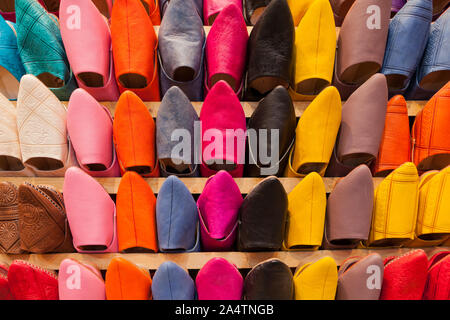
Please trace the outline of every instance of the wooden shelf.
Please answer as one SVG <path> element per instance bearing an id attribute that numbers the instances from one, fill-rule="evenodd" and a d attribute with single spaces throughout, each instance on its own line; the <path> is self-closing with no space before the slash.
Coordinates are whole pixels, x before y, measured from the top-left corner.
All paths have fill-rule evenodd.
<path id="1" fill-rule="evenodd" d="M 35 185 L 49 185 L 55 188 L 62 193 L 64 178 L 60 177 L 59 178 L 51 177 L 0 177 L 0 181 L 7 181 L 19 185 L 26 181 Z M 207 178 L 181 178 L 192 194 L 200 194 L 203 190 Z M 246 194 L 257 184 L 265 178 L 234 178 L 242 194 Z M 110 194 L 116 194 L 121 180 L 121 178 L 95 178 L 105 189 Z M 295 186 L 303 179 L 300 178 L 279 178 L 285 189 L 288 193 L 292 191 Z M 147 178 L 146 180 L 152 189 L 154 193 L 158 194 L 166 178 Z M 335 184 L 339 178 L 323 178 L 327 193 L 331 192 Z M 373 178 L 374 185 L 376 188 L 383 179 L 384 178 Z"/>
<path id="2" fill-rule="evenodd" d="M 408 113 L 411 117 L 415 116 L 419 111 L 423 109 L 427 101 L 407 101 Z M 251 117 L 259 102 L 242 102 L 243 109 L 247 118 Z M 300 117 L 311 102 L 298 102 L 294 102 L 295 111 L 297 117 Z M 145 104 L 148 108 L 153 118 L 156 118 L 158 110 L 159 110 L 160 102 L 145 102 Z M 113 116 L 115 113 L 115 109 L 117 102 L 99 102 L 103 105 L 107 107 L 110 111 Z M 198 115 L 200 115 L 201 105 L 202 107 L 203 102 L 191 102 Z M 68 102 L 66 101 L 61 102 L 67 106 Z M 11 102 L 15 105 L 16 101 Z"/>
<path id="3" fill-rule="evenodd" d="M 172 261 L 189 270 L 199 270 L 206 262 L 215 257 L 222 257 L 235 264 L 238 269 L 249 269 L 253 267 L 257 264 L 267 259 L 274 258 L 278 258 L 292 268 L 296 268 L 300 263 L 303 264 L 316 261 L 321 258 L 327 256 L 332 256 L 339 266 L 346 258 L 354 256 L 365 256 L 371 253 L 379 253 L 383 259 L 390 256 L 398 256 L 415 249 L 407 248 L 401 248 L 399 249 L 385 249 L 369 250 L 365 249 L 343 250 L 327 250 L 307 251 L 289 252 L 285 251 L 277 252 L 246 253 L 242 252 L 210 252 L 167 254 L 158 253 L 154 254 L 81 254 L 76 253 L 70 254 L 42 254 L 10 255 L 0 254 L 0 261 L 8 264 L 17 259 L 25 260 L 40 267 L 52 270 L 58 270 L 60 264 L 64 259 L 71 258 L 82 262 L 94 264 L 101 270 L 106 270 L 112 258 L 117 257 L 122 257 L 144 268 L 151 270 L 156 270 L 164 261 Z M 440 251 L 450 250 L 450 247 L 423 248 L 429 257 Z"/>

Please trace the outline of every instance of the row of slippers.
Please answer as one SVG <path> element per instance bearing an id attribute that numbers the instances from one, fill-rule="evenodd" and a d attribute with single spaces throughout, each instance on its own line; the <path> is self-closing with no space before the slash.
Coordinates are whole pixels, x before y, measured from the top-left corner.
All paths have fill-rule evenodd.
<path id="1" fill-rule="evenodd" d="M 388 101 L 385 75 L 375 74 L 352 94 L 342 107 L 338 90 L 332 86 L 324 89 L 305 110 L 297 124 L 294 106 L 286 89 L 280 86 L 259 102 L 247 125 L 243 108 L 234 91 L 226 82 L 220 81 L 210 90 L 199 115 L 179 87 L 170 87 L 161 104 L 155 122 L 146 106 L 139 97 L 130 91 L 124 92 L 117 103 L 114 120 L 109 111 L 83 89 L 76 89 L 70 97 L 68 110 L 44 84 L 32 75 L 22 76 L 17 107 L 0 94 L 0 130 L 0 176 L 63 176 L 67 168 L 77 165 L 94 177 L 117 177 L 128 171 L 135 171 L 146 177 L 177 175 L 181 177 L 211 176 L 222 169 L 230 172 L 233 177 L 270 175 L 294 177 L 303 177 L 312 172 L 318 172 L 321 176 L 342 177 L 361 164 L 369 164 L 375 176 L 385 176 L 405 162 L 413 161 L 420 171 L 441 170 L 450 164 L 450 133 L 448 129 L 449 113 L 450 81 L 434 95 L 416 117 L 411 136 L 406 100 L 400 94 Z M 279 157 L 268 164 L 258 146 L 267 145 L 267 151 L 277 148 Z M 250 135 L 251 130 L 258 133 L 262 130 L 279 130 L 279 141 L 272 142 L 274 137 Z M 179 138 L 174 140 L 173 135 L 178 129 L 190 135 L 183 138 L 184 152 L 173 152 L 180 148 Z M 209 133 L 218 131 L 221 135 L 212 140 Z M 198 124 L 201 120 L 201 132 Z"/>
<path id="2" fill-rule="evenodd" d="M 115 252 L 183 252 L 214 251 L 260 251 L 336 249 L 392 247 L 422 247 L 450 245 L 450 166 L 441 171 L 429 171 L 420 178 L 413 163 L 406 163 L 388 176 L 375 190 L 368 166 L 360 165 L 337 183 L 327 199 L 324 182 L 317 173 L 311 173 L 288 194 L 277 177 L 268 177 L 255 186 L 244 199 L 236 183 L 226 171 L 221 171 L 208 179 L 202 193 L 196 201 L 182 181 L 173 175 L 167 179 L 156 197 L 147 182 L 135 172 L 127 172 L 120 182 L 115 202 L 97 181 L 78 168 L 70 168 L 66 173 L 62 194 L 48 186 L 35 186 L 26 182 L 18 187 L 8 182 L 0 182 L 0 225 L 3 231 L 0 235 L 0 250 L 8 254 L 66 252 L 96 253 Z"/>
<path id="3" fill-rule="evenodd" d="M 288 88 L 294 100 L 311 100 L 325 88 L 332 84 L 337 87 L 344 100 L 378 70 L 386 75 L 391 96 L 406 93 L 409 99 L 428 99 L 450 79 L 450 57 L 448 47 L 450 32 L 450 10 L 432 24 L 432 0 L 410 0 L 389 23 L 391 0 L 358 0 L 353 3 L 340 30 L 337 49 L 333 12 L 329 0 L 297 1 L 307 7 L 294 20 L 287 0 L 272 0 L 262 14 L 249 36 L 240 7 L 232 4 L 220 10 L 207 38 L 195 4 L 190 0 L 172 0 L 168 5 L 157 36 L 144 5 L 138 0 L 117 0 L 112 9 L 111 26 L 92 1 L 62 0 L 60 10 L 61 24 L 35 0 L 17 0 L 17 23 L 15 27 L 1 19 L 2 42 L 6 43 L 2 65 L 5 69 L 1 91 L 13 100 L 17 95 L 18 81 L 25 72 L 37 76 L 62 100 L 68 100 L 72 91 L 78 86 L 85 89 L 98 100 L 116 101 L 121 91 L 130 90 L 146 101 L 160 101 L 170 87 L 179 86 L 192 101 L 201 101 L 215 83 L 225 79 L 239 96 L 246 100 L 257 101 L 279 85 Z M 369 22 L 373 20 L 368 9 L 374 6 L 380 9 L 378 22 L 372 27 Z M 299 20 L 297 29 L 293 21 Z"/>
<path id="4" fill-rule="evenodd" d="M 344 261 L 339 270 L 333 258 L 325 257 L 313 263 L 300 264 L 293 274 L 289 267 L 278 259 L 270 259 L 257 264 L 244 278 L 235 266 L 223 258 L 212 258 L 199 271 L 194 281 L 185 269 L 170 261 L 162 263 L 152 278 L 148 271 L 122 258 L 113 258 L 108 267 L 104 281 L 101 273 L 95 266 L 67 258 L 61 262 L 58 275 L 52 272 L 44 270 L 24 261 L 16 260 L 10 266 L 0 265 L 0 300 L 139 300 L 283 300 L 450 300 L 450 251 L 437 252 L 429 261 L 424 250 L 413 250 L 403 255 L 390 257 L 383 260 L 377 252 L 364 257 L 351 257 Z"/>

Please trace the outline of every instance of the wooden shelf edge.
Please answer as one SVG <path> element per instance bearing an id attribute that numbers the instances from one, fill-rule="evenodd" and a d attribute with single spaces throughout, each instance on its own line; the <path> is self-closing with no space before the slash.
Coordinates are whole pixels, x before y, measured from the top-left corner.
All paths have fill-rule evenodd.
<path id="1" fill-rule="evenodd" d="M 40 254 L 12 255 L 0 254 L 0 261 L 9 264 L 18 259 L 26 261 L 40 267 L 52 270 L 58 270 L 61 262 L 65 259 L 75 259 L 81 262 L 93 264 L 102 270 L 106 270 L 111 260 L 115 257 L 122 257 L 146 269 L 155 270 L 165 261 L 172 261 L 189 270 L 196 270 L 201 269 L 204 264 L 214 257 L 221 257 L 236 265 L 237 269 L 248 269 L 252 268 L 257 264 L 265 260 L 272 258 L 277 258 L 281 260 L 291 268 L 296 268 L 299 264 L 303 264 L 316 261 L 321 258 L 328 256 L 332 257 L 339 266 L 346 258 L 354 256 L 365 256 L 372 253 L 379 253 L 383 259 L 388 257 L 402 255 L 416 248 L 396 248 L 394 249 L 373 249 L 333 250 L 301 251 L 293 252 L 284 251 L 278 252 L 261 252 L 255 253 L 233 252 L 210 252 L 167 254 L 158 253 L 154 254 L 80 254 L 76 253 L 70 254 Z M 445 250 L 450 250 L 450 247 L 432 247 L 428 248 L 423 248 L 427 254 L 429 258 L 436 253 Z"/>
<path id="2" fill-rule="evenodd" d="M 0 177 L 0 182 L 6 181 L 19 185 L 26 181 L 35 185 L 49 185 L 62 193 L 64 178 L 60 177 L 59 178 L 49 177 Z M 203 190 L 207 178 L 180 178 L 192 194 L 200 194 Z M 234 178 L 242 194 L 247 194 L 253 187 L 265 178 L 248 178 Z M 110 194 L 115 194 L 117 193 L 121 178 L 95 178 L 105 189 Z M 303 179 L 301 178 L 279 178 L 285 189 L 288 193 L 292 191 L 297 184 Z M 158 194 L 166 178 L 147 178 L 146 181 L 150 186 L 154 193 Z M 327 193 L 331 192 L 339 178 L 323 178 L 326 190 Z M 373 178 L 374 183 L 374 187 L 377 187 L 384 178 Z"/>

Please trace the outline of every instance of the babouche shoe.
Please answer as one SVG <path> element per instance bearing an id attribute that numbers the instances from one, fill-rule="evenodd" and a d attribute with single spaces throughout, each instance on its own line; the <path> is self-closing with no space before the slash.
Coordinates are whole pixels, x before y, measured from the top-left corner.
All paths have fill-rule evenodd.
<path id="1" fill-rule="evenodd" d="M 161 14 L 161 18 L 163 18 L 165 12 L 171 0 L 159 0 L 159 5 Z M 204 16 L 203 15 L 203 0 L 191 0 L 194 4 L 200 17 Z M 189 1 L 185 1 L 181 3 L 179 3 L 179 5 L 183 5 L 187 3 Z"/>
<path id="2" fill-rule="evenodd" d="M 161 96 L 164 96 L 168 89 L 174 86 L 178 86 L 186 95 L 192 101 L 203 101 L 204 50 L 205 52 L 206 37 L 201 18 L 198 16 L 197 11 L 193 2 L 184 0 L 171 0 L 166 11 L 159 30 L 158 39 L 158 50 L 161 92 Z"/>
<path id="3" fill-rule="evenodd" d="M 213 258 L 204 265 L 199 272 L 195 280 L 198 296 L 198 300 L 242 300 L 243 286 L 244 281 L 238 269 L 233 264 L 222 258 Z"/>
<path id="4" fill-rule="evenodd" d="M 334 259 L 330 257 L 325 257 L 319 260 L 301 265 L 296 268 L 293 279 L 295 288 L 295 300 L 334 300 L 335 298 L 338 279 L 338 268 Z"/>
<path id="5" fill-rule="evenodd" d="M 194 281 L 190 276 L 188 272 L 174 262 L 166 261 L 159 266 L 154 275 L 152 281 L 152 288 L 153 300 L 195 300 L 196 296 L 196 290 Z"/>
<path id="6" fill-rule="evenodd" d="M 14 300 L 14 298 L 11 292 L 8 281 L 8 272 L 9 266 L 5 264 L 1 263 L 0 264 L 0 298 L 2 301 L 7 300 Z"/>
<path id="7" fill-rule="evenodd" d="M 255 25 L 268 6 L 272 1 L 273 0 L 244 0 L 243 3 L 243 8 L 244 16 L 246 20 L 248 25 Z"/>
<path id="8" fill-rule="evenodd" d="M 160 0 L 141 0 L 141 1 L 145 8 L 148 14 L 153 25 L 160 25 L 161 21 L 161 17 L 159 5 Z"/>
<path id="9" fill-rule="evenodd" d="M 287 0 L 287 2 L 290 8 L 294 23 L 294 25 L 298 28 L 299 24 L 309 8 L 316 0 L 303 0 L 299 1 L 295 0 Z"/>
<path id="10" fill-rule="evenodd" d="M 60 8 L 61 31 L 61 35 L 70 64 L 79 86 L 84 89 L 96 99 L 100 101 L 116 101 L 119 96 L 119 92 L 115 78 L 113 57 L 111 39 L 111 33 L 108 21 L 95 5 L 92 0 L 62 0 Z M 76 7 L 78 11 L 73 11 Z M 75 12 L 78 16 L 74 16 Z"/>
<path id="11" fill-rule="evenodd" d="M 450 251 L 442 251 L 437 253 L 432 257 L 430 259 L 428 266 L 428 270 L 427 279 L 422 300 L 450 300 Z"/>
<path id="12" fill-rule="evenodd" d="M 0 182 L 0 230 L 5 230 L 0 233 L 0 253 L 5 254 L 18 254 L 22 253 L 20 240 L 19 221 L 19 197 L 18 188 L 13 183 L 7 182 Z M 0 273 L 3 271 L 0 267 Z"/>
<path id="13" fill-rule="evenodd" d="M 243 13 L 242 2 L 241 0 L 204 0 L 203 9 L 204 24 L 208 26 L 212 26 L 218 16 L 227 6 L 232 5 L 236 6 L 239 11 L 241 17 L 243 17 Z"/>
<path id="14" fill-rule="evenodd" d="M 345 17 L 352 6 L 354 4 L 355 0 L 330 0 L 330 3 L 332 7 L 336 26 L 341 26 L 342 23 Z"/>
<path id="15" fill-rule="evenodd" d="M 64 201 L 66 208 L 69 225 L 72 233 L 74 246 L 77 251 L 83 253 L 97 253 L 118 252 L 118 245 L 116 227 L 116 207 L 114 202 L 100 183 L 79 168 L 73 167 L 67 170 L 64 181 L 63 190 Z"/>
<path id="16" fill-rule="evenodd" d="M 82 263 L 74 259 L 69 258 L 62 261 L 59 268 L 58 280 L 59 300 L 106 300 L 105 284 L 101 272 L 93 265 Z"/>
<path id="17" fill-rule="evenodd" d="M 111 19 L 111 32 L 113 53 L 114 59 L 116 80 L 121 93 L 127 90 L 131 90 L 140 97 L 143 101 L 160 101 L 158 63 L 158 57 L 157 53 L 158 41 L 153 25 L 147 13 L 142 1 L 130 0 L 116 0 L 113 7 Z"/>

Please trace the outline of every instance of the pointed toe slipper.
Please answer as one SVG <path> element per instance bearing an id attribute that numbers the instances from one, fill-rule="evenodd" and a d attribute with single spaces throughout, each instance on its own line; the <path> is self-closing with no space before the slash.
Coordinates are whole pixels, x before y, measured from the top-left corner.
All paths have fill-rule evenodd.
<path id="1" fill-rule="evenodd" d="M 156 198 L 151 188 L 143 178 L 135 172 L 126 172 L 122 178 L 119 186 L 116 199 L 117 213 L 117 233 L 118 237 L 119 251 L 125 253 L 139 253 L 152 252 L 154 253 L 158 251 L 156 232 Z"/>
<path id="2" fill-rule="evenodd" d="M 169 89 L 164 96 L 157 113 L 156 122 L 156 138 L 157 154 L 161 175 L 165 177 L 172 175 L 180 177 L 195 177 L 199 176 L 199 166 L 196 161 L 198 153 L 198 145 L 195 139 L 195 128 L 199 120 L 198 114 L 187 97 L 180 88 L 174 86 Z M 188 150 L 184 149 L 176 154 L 174 154 L 173 150 L 179 150 L 179 140 L 173 140 L 172 135 L 176 132 L 185 133 L 189 133 L 188 140 L 189 143 Z"/>
<path id="3" fill-rule="evenodd" d="M 115 101 L 119 98 L 119 93 L 114 73 L 114 66 L 111 45 L 111 34 L 108 21 L 92 1 L 62 0 L 60 9 L 61 31 L 61 35 L 67 54 L 67 56 L 79 86 L 87 91 L 99 101 Z M 74 11 L 79 13 L 78 22 L 74 16 Z"/>
<path id="4" fill-rule="evenodd" d="M 0 230 L 4 230 L 0 234 L 0 253 L 5 254 L 18 254 L 22 253 L 20 240 L 19 219 L 19 195 L 18 188 L 13 184 L 9 182 L 0 182 Z"/>
<path id="5" fill-rule="evenodd" d="M 322 242 L 325 221 L 326 207 L 326 192 L 323 180 L 317 173 L 313 172 L 308 175 L 303 179 L 297 185 L 288 195 L 288 213 L 286 227 L 286 232 L 283 244 L 283 249 L 290 250 L 296 250 L 317 249 L 321 246 Z"/>
<path id="6" fill-rule="evenodd" d="M 292 16 L 286 0 L 272 0 L 252 30 L 249 38 L 248 47 L 248 69 L 246 83 L 246 100 L 258 100 L 277 86 L 281 85 L 288 88 L 291 77 L 295 30 Z"/>
<path id="7" fill-rule="evenodd" d="M 71 167 L 66 173 L 63 188 L 64 202 L 66 206 L 67 216 L 72 234 L 74 247 L 78 252 L 85 253 L 97 253 L 118 252 L 118 247 L 116 227 L 116 207 L 114 202 L 104 188 L 93 178 L 79 168 Z"/>
<path id="8" fill-rule="evenodd" d="M 16 11 L 17 21 L 16 25 L 18 45 L 20 54 L 26 73 L 34 75 L 42 81 L 59 99 L 67 101 L 71 93 L 77 86 L 76 81 L 69 64 L 61 37 L 59 23 L 55 17 L 47 12 L 41 4 L 34 0 L 16 0 Z"/>
<path id="9" fill-rule="evenodd" d="M 144 6 L 149 16 L 151 21 L 154 26 L 157 26 L 161 24 L 161 17 L 159 5 L 160 0 L 141 0 L 141 2 Z"/>
<path id="10" fill-rule="evenodd" d="M 353 257 L 346 259 L 339 269 L 337 290 L 336 295 L 336 300 L 379 300 L 383 278 L 384 265 L 381 256 L 377 253 L 372 253 L 363 258 L 357 257 Z"/>
<path id="11" fill-rule="evenodd" d="M 334 15 L 335 23 L 337 27 L 341 26 L 344 19 L 348 12 L 352 6 L 354 4 L 355 0 L 330 0 L 330 3 L 332 7 Z"/>
<path id="12" fill-rule="evenodd" d="M 290 91 L 292 98 L 297 101 L 308 100 L 312 100 L 325 88 L 332 84 L 332 80 L 334 67 L 336 46 L 336 31 L 334 22 L 332 9 L 328 0 L 317 0 L 312 3 L 296 29 L 295 44 L 293 59 L 293 63 L 294 69 L 291 82 Z"/>
<path id="13" fill-rule="evenodd" d="M 200 244 L 199 215 L 197 205 L 189 190 L 181 180 L 175 176 L 170 176 L 163 184 L 158 194 L 156 205 L 156 215 L 159 247 L 161 252 L 196 252 L 200 250 Z"/>
<path id="14" fill-rule="evenodd" d="M 132 91 L 145 101 L 160 101 L 157 48 L 158 46 L 158 40 L 152 23 L 147 13 L 142 1 L 128 0 L 116 0 L 113 7 L 111 19 L 111 33 L 116 79 L 121 94 L 128 89 Z"/>
<path id="15" fill-rule="evenodd" d="M 271 0 L 244 0 L 243 3 L 243 8 L 244 16 L 246 20 L 248 25 L 255 25 L 258 21 L 266 9 L 268 5 L 273 1 Z"/>
<path id="16" fill-rule="evenodd" d="M 109 265 L 106 273 L 105 282 L 106 296 L 107 300 L 152 300 L 152 292 L 151 287 L 153 283 L 148 270 L 143 269 L 123 258 L 113 258 Z"/>
<path id="17" fill-rule="evenodd" d="M 212 26 L 218 16 L 227 6 L 232 5 L 236 6 L 239 11 L 241 17 L 243 18 L 243 14 L 242 1 L 240 0 L 205 0 L 203 6 L 203 11 L 204 23 L 208 26 Z"/>
<path id="18" fill-rule="evenodd" d="M 156 156 L 155 122 L 146 106 L 136 94 L 130 91 L 126 91 L 121 96 L 117 104 L 115 114 L 113 125 L 113 136 L 119 163 L 122 174 L 127 171 L 134 171 L 145 177 L 155 177 L 159 176 L 159 168 Z"/>
<path id="19" fill-rule="evenodd" d="M 158 47 L 159 55 L 161 90 L 161 96 L 164 96 L 168 89 L 173 86 L 178 86 L 186 95 L 192 101 L 199 101 L 203 100 L 203 78 L 204 68 L 203 64 L 206 39 L 205 33 L 202 22 L 192 1 L 178 0 L 172 0 L 168 6 L 159 30 L 158 39 L 159 43 Z M 180 5 L 181 1 L 186 4 L 184 6 Z"/>
<path id="20" fill-rule="evenodd" d="M 294 295 L 294 286 L 292 273 L 289 267 L 279 259 L 269 259 L 256 265 L 247 275 L 244 281 L 244 300 L 292 300 Z"/>
<path id="21" fill-rule="evenodd" d="M 9 286 L 8 275 L 8 269 L 9 269 L 8 265 L 0 263 L 0 300 L 4 301 L 9 300 L 14 300 L 14 298 L 12 294 Z"/>
<path id="22" fill-rule="evenodd" d="M 336 63 L 333 84 L 339 91 L 343 100 L 345 100 L 362 84 L 381 69 L 385 52 L 389 26 L 391 0 L 361 0 L 353 3 L 345 18 L 339 33 L 336 57 Z"/>
<path id="23" fill-rule="evenodd" d="M 221 171 L 209 178 L 206 183 L 202 193 L 198 199 L 197 203 L 199 215 L 202 249 L 206 251 L 229 251 L 233 246 L 236 238 L 238 225 L 238 213 L 243 201 L 241 193 L 238 186 L 229 173 L 225 171 Z"/>
<path id="24" fill-rule="evenodd" d="M 335 300 L 336 292 L 338 281 L 338 276 L 337 265 L 334 259 L 328 256 L 316 261 L 298 266 L 295 271 L 293 280 L 295 288 L 295 300 Z"/>
<path id="25" fill-rule="evenodd" d="M 249 163 L 246 166 L 246 175 L 253 177 L 274 175 L 279 176 L 283 174 L 287 163 L 290 152 L 294 144 L 295 138 L 296 117 L 293 103 L 286 89 L 282 86 L 278 86 L 259 102 L 250 119 L 248 125 L 248 138 L 247 142 Z M 266 156 L 270 153 L 270 158 L 262 156 L 258 151 L 261 146 L 266 146 Z M 278 131 L 278 139 L 273 133 Z M 267 135 L 260 134 L 265 131 Z"/>
<path id="26" fill-rule="evenodd" d="M 80 167 L 90 175 L 96 177 L 116 177 L 120 176 L 120 170 L 113 141 L 113 120 L 108 108 L 98 103 L 93 96 L 83 89 L 77 89 L 72 94 L 69 102 L 67 114 L 67 130 Z"/>
<path id="27" fill-rule="evenodd" d="M 152 280 L 152 288 L 153 300 L 195 300 L 196 296 L 196 290 L 194 281 L 190 276 L 186 270 L 171 261 L 167 261 L 162 264 L 159 267 L 156 271 Z"/>
<path id="28" fill-rule="evenodd" d="M 450 300 L 450 251 L 442 251 L 437 253 L 432 257 L 430 259 L 428 266 L 428 270 L 427 279 L 423 296 L 423 300 Z"/>
<path id="29" fill-rule="evenodd" d="M 223 80 L 227 82 L 239 96 L 242 92 L 247 51 L 248 33 L 241 11 L 236 5 L 230 4 L 222 10 L 211 28 L 206 41 L 206 64 L 205 89 L 207 94 L 212 86 L 219 81 Z"/>
<path id="30" fill-rule="evenodd" d="M 161 15 L 161 17 L 162 19 L 168 6 L 171 0 L 159 0 L 159 4 Z M 196 7 L 198 14 L 202 19 L 203 15 L 203 0 L 192 0 L 192 1 Z M 178 5 L 184 5 L 188 2 L 186 1 L 182 2 L 179 2 Z"/>
<path id="31" fill-rule="evenodd" d="M 100 271 L 93 266 L 88 264 L 85 264 L 73 259 L 64 259 L 60 264 L 58 276 L 58 287 L 60 300 L 106 300 L 105 284 Z"/>
<path id="32" fill-rule="evenodd" d="M 195 281 L 198 295 L 198 300 L 242 300 L 243 286 L 244 281 L 238 269 L 233 264 L 222 258 L 213 258 L 204 265 L 198 273 Z"/>
<path id="33" fill-rule="evenodd" d="M 239 210 L 238 251 L 280 251 L 284 239 L 288 205 L 288 198 L 283 186 L 278 178 L 272 176 L 264 179 L 251 190 L 245 198 Z"/>
<path id="34" fill-rule="evenodd" d="M 202 163 L 200 168 L 202 176 L 208 177 L 222 170 L 228 171 L 233 177 L 242 177 L 244 168 L 245 156 L 246 128 L 246 120 L 242 105 L 232 88 L 224 81 L 219 81 L 211 90 L 206 98 L 201 110 L 200 117 L 202 124 Z"/>
<path id="35" fill-rule="evenodd" d="M 297 125 L 296 132 L 295 143 L 289 155 L 288 163 L 284 174 L 289 177 L 303 177 L 312 172 L 317 172 L 322 176 L 324 175 L 331 157 L 338 133 L 341 122 L 342 114 L 342 107 L 339 93 L 335 87 L 328 87 L 321 92 L 306 109 L 300 119 Z"/>
<path id="36" fill-rule="evenodd" d="M 327 208 L 326 220 L 323 245 L 325 249 L 354 248 L 362 241 L 368 240 L 372 218 L 373 203 L 374 197 L 374 189 L 372 177 L 370 170 L 366 165 L 360 165 L 339 181 L 335 186 L 328 199 Z M 349 225 L 349 221 L 354 222 Z"/>
<path id="37" fill-rule="evenodd" d="M 0 93 L 4 95 L 9 99 L 17 99 L 20 79 L 25 74 L 25 70 L 22 64 L 22 61 L 19 54 L 17 42 L 17 36 L 14 24 L 9 21 L 5 21 L 4 18 L 0 17 L 0 81 L 1 79 L 0 88 Z"/>

